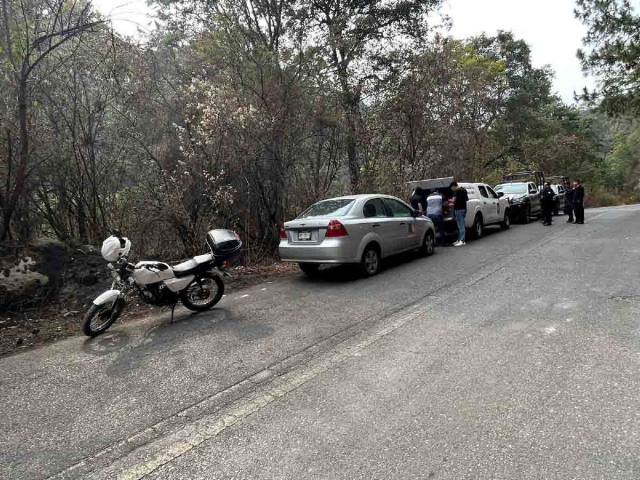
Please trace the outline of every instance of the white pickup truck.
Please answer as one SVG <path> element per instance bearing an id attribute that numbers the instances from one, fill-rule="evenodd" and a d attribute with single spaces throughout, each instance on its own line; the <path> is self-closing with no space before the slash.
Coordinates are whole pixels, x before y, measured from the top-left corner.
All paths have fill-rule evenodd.
<path id="1" fill-rule="evenodd" d="M 469 199 L 464 227 L 468 230 L 467 237 L 478 238 L 482 237 L 484 226 L 498 225 L 507 230 L 510 226 L 509 200 L 501 194 L 497 194 L 489 185 L 482 183 L 464 183 L 460 182 L 459 185 L 467 190 Z M 437 190 L 448 200 L 452 200 L 453 194 L 450 188 L 453 177 L 432 179 L 408 182 L 412 192 L 418 187 L 429 192 Z M 445 225 L 445 231 L 448 236 L 454 236 L 457 232 L 457 227 L 453 211 L 449 205 L 444 205 L 443 210 Z"/>
<path id="2" fill-rule="evenodd" d="M 489 185 L 482 183 L 459 183 L 459 185 L 467 190 L 469 199 L 465 224 L 466 228 L 470 229 L 470 233 L 473 238 L 481 238 L 484 227 L 490 225 L 499 225 L 504 229 L 509 229 L 510 223 L 509 200 L 498 194 Z"/>

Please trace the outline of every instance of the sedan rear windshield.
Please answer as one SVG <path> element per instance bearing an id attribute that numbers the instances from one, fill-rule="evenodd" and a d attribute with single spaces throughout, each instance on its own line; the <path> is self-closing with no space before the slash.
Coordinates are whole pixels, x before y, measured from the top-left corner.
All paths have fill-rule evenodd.
<path id="1" fill-rule="evenodd" d="M 504 185 L 498 185 L 495 189 L 496 191 L 500 191 L 506 194 L 526 194 L 528 190 L 526 184 L 506 184 Z"/>
<path id="2" fill-rule="evenodd" d="M 321 217 L 328 216 L 333 216 L 338 217 L 346 215 L 354 204 L 355 200 L 351 199 L 337 199 L 333 200 L 328 200 L 316 203 L 309 208 L 298 217 L 299 218 Z"/>

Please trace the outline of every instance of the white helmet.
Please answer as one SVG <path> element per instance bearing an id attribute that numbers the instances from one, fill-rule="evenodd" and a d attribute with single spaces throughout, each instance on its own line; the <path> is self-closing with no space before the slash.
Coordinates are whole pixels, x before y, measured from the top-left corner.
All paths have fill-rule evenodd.
<path id="1" fill-rule="evenodd" d="M 131 247 L 131 243 L 129 239 L 124 237 L 118 237 L 112 235 L 103 242 L 101 252 L 104 259 L 109 262 L 115 262 L 120 258 L 128 255 Z"/>

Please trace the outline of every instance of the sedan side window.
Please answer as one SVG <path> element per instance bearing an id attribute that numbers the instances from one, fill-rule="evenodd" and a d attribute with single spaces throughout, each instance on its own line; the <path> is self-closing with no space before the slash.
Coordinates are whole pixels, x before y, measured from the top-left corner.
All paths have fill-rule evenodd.
<path id="1" fill-rule="evenodd" d="M 529 184 L 529 193 L 535 194 L 538 193 L 537 188 L 533 183 Z"/>
<path id="2" fill-rule="evenodd" d="M 396 200 L 392 199 L 385 198 L 384 202 L 389 209 L 392 217 L 412 217 L 412 210 L 407 206 Z"/>
<path id="3" fill-rule="evenodd" d="M 478 188 L 482 197 L 487 198 L 489 197 L 487 191 L 485 187 L 481 185 L 479 185 Z"/>
<path id="4" fill-rule="evenodd" d="M 490 197 L 494 199 L 498 199 L 499 198 L 495 191 L 490 187 L 488 186 L 486 187 Z"/>
<path id="5" fill-rule="evenodd" d="M 380 198 L 375 198 L 367 201 L 363 208 L 363 214 L 365 218 L 378 218 L 387 216 L 387 212 L 384 204 Z"/>

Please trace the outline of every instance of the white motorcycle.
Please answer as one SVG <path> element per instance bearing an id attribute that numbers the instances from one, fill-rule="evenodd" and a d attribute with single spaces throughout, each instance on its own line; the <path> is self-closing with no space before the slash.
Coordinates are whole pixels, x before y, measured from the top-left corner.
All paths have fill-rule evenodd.
<path id="1" fill-rule="evenodd" d="M 83 333 L 92 337 L 102 334 L 117 320 L 132 294 L 137 294 L 143 302 L 156 306 L 172 306 L 172 322 L 174 309 L 179 300 L 188 309 L 199 312 L 208 310 L 220 301 L 224 293 L 224 267 L 239 256 L 243 244 L 235 232 L 228 230 L 212 230 L 207 233 L 206 240 L 210 253 L 194 257 L 186 262 L 173 266 L 161 262 L 151 261 L 143 261 L 134 265 L 128 262 L 128 256 L 132 243 L 115 230 L 104 242 L 102 248 L 102 257 L 109 262 L 108 266 L 112 272 L 113 282 L 110 290 L 97 297 L 83 319 L 82 328 Z"/>

